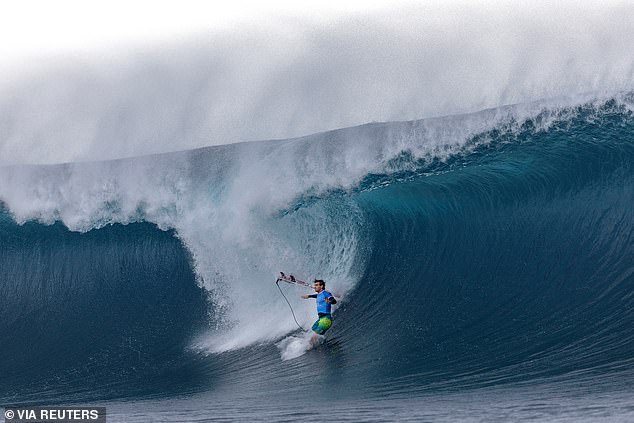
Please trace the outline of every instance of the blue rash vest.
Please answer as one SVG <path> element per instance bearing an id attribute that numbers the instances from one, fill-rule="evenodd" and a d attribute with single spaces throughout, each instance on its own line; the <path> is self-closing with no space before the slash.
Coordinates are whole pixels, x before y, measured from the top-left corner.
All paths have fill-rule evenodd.
<path id="1" fill-rule="evenodd" d="M 326 300 L 327 298 L 332 297 L 331 293 L 325 290 L 316 295 L 316 300 L 317 310 L 318 314 L 331 314 L 331 304 L 327 303 Z"/>

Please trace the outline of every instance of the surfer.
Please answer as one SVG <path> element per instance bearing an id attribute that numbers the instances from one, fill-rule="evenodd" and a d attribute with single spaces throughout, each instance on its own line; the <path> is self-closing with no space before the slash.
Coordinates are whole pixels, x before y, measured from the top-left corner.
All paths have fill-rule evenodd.
<path id="1" fill-rule="evenodd" d="M 327 330 L 332 326 L 331 305 L 336 304 L 336 300 L 330 292 L 325 290 L 326 285 L 324 280 L 316 279 L 313 284 L 313 288 L 317 294 L 305 295 L 302 296 L 303 299 L 316 298 L 316 301 L 318 317 L 317 321 L 313 324 L 312 329 L 317 335 L 324 335 Z M 312 341 L 316 341 L 318 337 L 314 335 Z"/>

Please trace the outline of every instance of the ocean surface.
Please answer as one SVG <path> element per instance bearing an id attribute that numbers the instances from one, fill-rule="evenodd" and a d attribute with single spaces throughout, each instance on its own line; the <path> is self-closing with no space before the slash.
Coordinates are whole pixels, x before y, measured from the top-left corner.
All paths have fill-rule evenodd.
<path id="1" fill-rule="evenodd" d="M 195 421 L 544 421 L 561 422 L 634 421 L 634 101 L 631 92 L 558 106 L 543 101 L 489 109 L 475 113 L 412 121 L 374 123 L 290 139 L 242 143 L 117 160 L 44 165 L 8 165 L 0 168 L 0 405 L 106 405 L 110 422 Z M 319 346 L 311 349 L 274 282 L 280 270 L 303 279 L 323 278 L 339 300 L 334 312 L 334 324 Z M 301 326 L 308 329 L 316 317 L 314 301 L 299 298 L 311 291 L 296 285 L 280 284 Z"/>

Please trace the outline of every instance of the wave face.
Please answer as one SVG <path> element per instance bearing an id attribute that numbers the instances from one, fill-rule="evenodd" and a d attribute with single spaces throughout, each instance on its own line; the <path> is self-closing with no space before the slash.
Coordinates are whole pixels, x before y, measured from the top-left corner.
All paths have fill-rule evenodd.
<path id="1" fill-rule="evenodd" d="M 429 120 L 366 125 L 292 140 L 239 144 L 116 161 L 45 166 L 21 166 L 0 168 L 0 196 L 6 208 L 0 222 L 0 288 L 5 301 L 0 311 L 0 337 L 4 339 L 0 372 L 6 379 L 0 397 L 12 402 L 113 399 L 187 392 L 205 393 L 215 398 L 303 398 L 310 389 L 348 399 L 412 396 L 498 387 L 533 386 L 539 392 L 559 384 L 630 393 L 634 362 L 634 266 L 634 120 L 625 97 L 560 109 L 535 104 Z M 292 360 L 283 361 L 276 344 L 296 331 L 295 321 L 273 281 L 278 270 L 296 271 L 299 276 L 324 278 L 341 299 L 326 343 Z M 284 285 L 300 324 L 307 328 L 314 319 L 314 304 L 297 298 L 305 291 Z"/>

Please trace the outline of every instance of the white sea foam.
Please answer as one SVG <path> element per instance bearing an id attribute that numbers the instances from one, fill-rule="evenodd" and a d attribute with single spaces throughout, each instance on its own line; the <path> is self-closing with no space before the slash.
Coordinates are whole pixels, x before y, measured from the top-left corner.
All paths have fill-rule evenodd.
<path id="1" fill-rule="evenodd" d="M 319 344 L 323 343 L 325 338 L 322 336 L 314 335 L 311 331 L 297 336 L 288 336 L 276 344 L 280 351 L 281 357 L 283 361 L 290 360 L 301 356 Z"/>
<path id="2" fill-rule="evenodd" d="M 588 92 L 609 94 L 634 88 L 634 57 L 631 53 L 631 41 L 634 37 L 634 4 L 623 2 L 533 2 L 522 4 L 515 2 L 460 2 L 402 6 L 377 12 L 324 18 L 279 17 L 199 35 L 187 41 L 158 45 L 145 49 L 129 47 L 113 52 L 100 50 L 85 56 L 79 54 L 43 61 L 27 62 L 16 75 L 5 75 L 0 84 L 0 163 L 40 163 L 117 158 L 241 141 L 291 137 L 376 121 L 395 121 L 456 114 L 549 98 L 566 98 Z"/>

